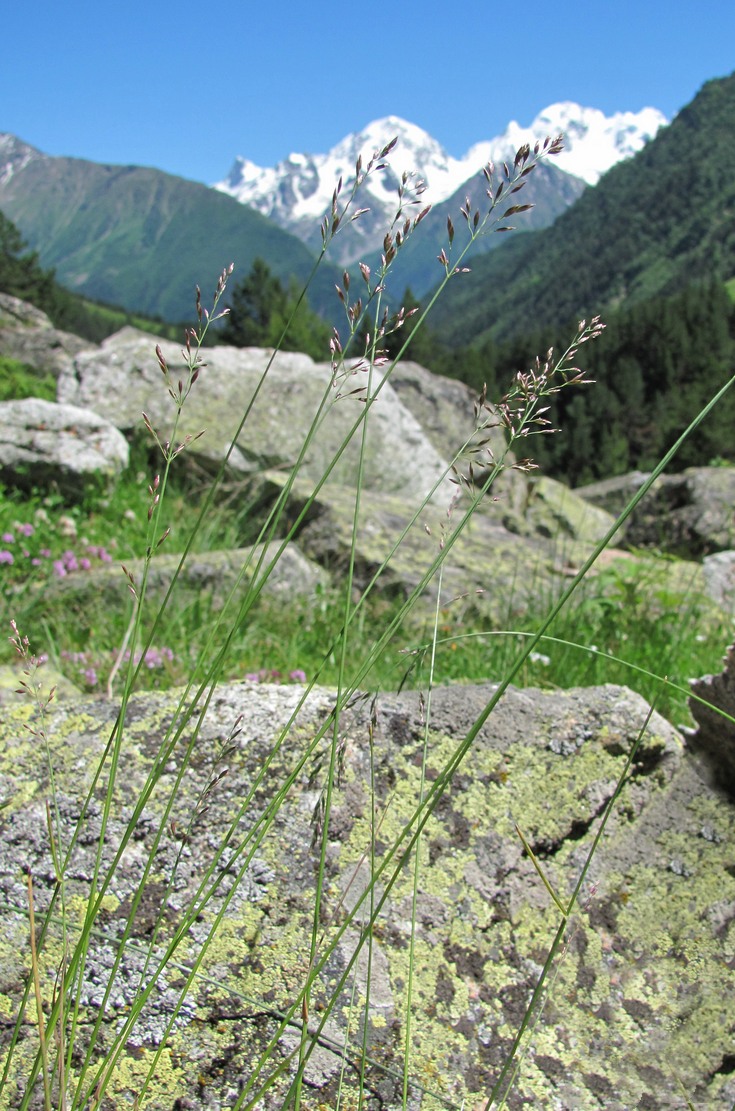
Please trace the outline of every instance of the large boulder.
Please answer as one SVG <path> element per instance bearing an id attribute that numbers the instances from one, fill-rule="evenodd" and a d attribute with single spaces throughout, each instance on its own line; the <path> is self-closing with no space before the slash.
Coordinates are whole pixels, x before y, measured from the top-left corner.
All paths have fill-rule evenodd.
<path id="1" fill-rule="evenodd" d="M 129 449 L 124 436 L 108 421 L 87 409 L 31 398 L 0 403 L 0 475 L 4 481 L 16 486 L 55 485 L 73 499 L 80 497 L 87 485 L 114 479 L 128 465 Z"/>
<path id="2" fill-rule="evenodd" d="M 678 474 L 662 474 L 625 525 L 625 543 L 634 547 L 655 547 L 672 554 L 695 558 L 735 547 L 735 467 L 691 467 Z M 578 488 L 577 493 L 594 504 L 617 516 L 638 491 L 648 475 L 641 472 L 632 473 Z"/>
<path id="3" fill-rule="evenodd" d="M 26 364 L 39 373 L 50 373 L 58 378 L 62 373 L 71 371 L 73 357 L 83 351 L 92 350 L 93 345 L 78 337 L 54 328 L 47 315 L 35 307 L 11 295 L 0 292 L 0 354 Z"/>
<path id="4" fill-rule="evenodd" d="M 150 1110 L 231 1108 L 249 1082 L 249 1107 L 281 1109 L 293 1074 L 304 1022 L 307 1060 L 302 1106 L 364 1106 L 366 1111 L 483 1106 L 505 1062 L 561 918 L 519 836 L 516 823 L 558 898 L 568 900 L 619 780 L 625 778 L 548 980 L 542 1013 L 525 1043 L 507 1106 L 556 1109 L 680 1108 L 683 1094 L 696 1107 L 733 1105 L 735 889 L 731 857 L 735 820 L 733 804 L 702 782 L 676 731 L 625 688 L 560 691 L 509 690 L 480 729 L 445 792 L 431 795 L 495 690 L 493 686 L 436 689 L 429 705 L 416 692 L 352 701 L 334 722 L 334 692 L 231 684 L 194 706 L 177 691 L 134 697 L 115 764 L 105 757 L 119 706 L 105 702 L 51 704 L 42 725 L 50 759 L 43 758 L 30 706 L 5 711 L 0 726 L 3 809 L 0 813 L 1 1039 L 9 1046 L 31 965 L 28 937 L 28 877 L 32 877 L 37 929 L 44 925 L 58 885 L 47 832 L 50 820 L 60 860 L 69 851 L 64 890 L 66 942 L 57 897 L 39 960 L 38 986 L 47 1016 L 60 993 L 59 968 L 72 959 L 90 897 L 99 900 L 82 973 L 64 984 L 66 1007 L 76 1007 L 71 1079 L 75 1079 L 95 1021 L 99 1023 L 86 1082 L 91 1093 L 103 1064 L 112 1070 L 100 1111 L 115 1111 L 136 1101 Z M 4 1082 L 8 1107 L 19 1106 L 38 1049 L 33 988 Z M 310 951 L 332 736 L 338 742 L 334 789 L 326 829 L 323 888 L 313 963 Z M 404 835 L 425 798 L 433 799 L 417 861 Z M 409 969 L 413 970 L 407 1104 L 402 1099 Z M 109 813 L 103 815 L 104 786 L 112 766 L 117 768 Z M 104 815 L 99 896 L 91 894 Z M 316 975 L 307 1007 L 299 995 L 312 964 Z M 627 754 L 642 733 L 640 747 L 626 775 Z M 31 1107 L 44 1106 L 40 1078 Z M 137 1023 L 125 1026 L 139 1004 Z"/>
<path id="5" fill-rule="evenodd" d="M 464 384 L 435 374 L 412 362 L 397 365 L 370 412 L 361 483 L 368 492 L 407 499 L 421 497 L 447 473 L 451 461 L 465 447 L 457 466 L 466 475 L 471 457 L 479 480 L 487 476 L 487 468 L 467 452 L 481 440 L 486 442 L 481 460 L 505 458 L 507 465 L 483 511 L 490 519 L 523 536 L 558 536 L 595 543 L 611 525 L 614 518 L 555 481 L 513 470 L 504 432 L 497 426 L 478 434 L 474 414 L 475 394 Z M 296 353 L 278 353 L 259 388 L 273 353 L 266 349 L 221 347 L 204 350 L 207 363 L 184 406 L 176 440 L 207 430 L 189 449 L 198 459 L 217 465 L 230 447 L 240 420 L 258 390 L 258 396 L 230 458 L 230 469 L 240 476 L 252 478 L 276 467 L 286 474 L 295 463 L 317 412 L 321 412 L 318 432 L 311 442 L 298 475 L 306 482 L 317 483 L 332 463 L 362 410 L 362 403 L 348 391 L 366 381 L 362 373 L 342 387 L 345 397 L 330 389 L 331 367 Z M 143 411 L 166 440 L 172 436 L 174 409 L 154 353 L 155 339 L 128 326 L 91 352 L 82 353 L 59 382 L 59 400 L 90 407 L 127 433 L 140 428 Z M 327 487 L 355 488 L 362 435 L 358 429 L 351 445 L 330 472 Z M 174 383 L 184 379 L 180 349 L 174 343 L 159 341 Z M 439 501 L 446 502 L 450 483 L 443 481 Z"/>
<path id="6" fill-rule="evenodd" d="M 365 409 L 355 395 L 339 398 L 331 383 L 331 365 L 316 363 L 304 354 L 279 352 L 262 381 L 273 354 L 268 350 L 219 346 L 203 352 L 206 363 L 183 408 L 175 439 L 206 433 L 192 448 L 199 456 L 218 464 L 230 446 L 250 402 L 254 404 L 230 461 L 232 469 L 244 475 L 275 467 L 287 470 L 295 465 L 306 437 L 316 418 L 319 422 L 300 472 L 305 478 L 317 481 L 336 457 L 343 441 Z M 175 410 L 156 359 L 152 337 L 128 327 L 108 339 L 94 352 L 82 353 L 75 359 L 73 371 L 59 379 L 59 400 L 92 408 L 122 430 L 141 429 L 143 411 L 164 440 L 173 437 Z M 363 460 L 363 482 L 367 488 L 397 493 L 409 490 L 426 492 L 441 475 L 447 465 L 416 419 L 388 383 L 370 412 L 368 437 Z M 361 448 L 359 433 L 332 472 L 331 483 L 355 485 Z M 163 339 L 159 344 L 170 367 L 173 385 L 186 380 L 180 347 Z M 473 429 L 471 405 L 467 414 L 467 434 Z M 365 375 L 358 375 L 354 384 L 364 385 Z"/>

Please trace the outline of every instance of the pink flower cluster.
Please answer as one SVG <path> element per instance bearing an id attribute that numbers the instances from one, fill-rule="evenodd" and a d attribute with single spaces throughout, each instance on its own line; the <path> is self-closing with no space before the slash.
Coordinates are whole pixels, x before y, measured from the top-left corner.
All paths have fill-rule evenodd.
<path id="1" fill-rule="evenodd" d="M 112 561 L 112 557 L 103 546 L 87 545 L 86 550 L 89 555 L 78 557 L 74 551 L 70 550 L 63 552 L 61 558 L 53 561 L 53 570 L 55 575 L 62 578 L 73 572 L 82 571 L 89 571 L 92 567 L 92 561 L 90 557 L 95 558 L 102 562 L 108 563 Z M 49 549 L 42 549 L 41 555 Z"/>
<path id="2" fill-rule="evenodd" d="M 33 525 L 29 523 L 22 523 L 15 526 L 20 535 L 27 538 L 33 535 L 35 530 Z M 0 550 L 0 564 L 6 564 L 11 565 L 15 563 L 15 558 L 12 552 L 8 548 Z M 10 545 L 15 543 L 15 535 L 11 532 L 4 532 L 0 538 L 4 544 Z M 27 549 L 23 549 L 22 553 L 25 558 L 30 557 L 30 553 Z"/>
<path id="3" fill-rule="evenodd" d="M 283 675 L 278 669 L 261 669 L 257 672 L 246 673 L 244 677 L 246 681 L 257 683 L 279 683 L 283 681 Z M 300 669 L 294 669 L 288 673 L 288 680 L 295 682 L 306 682 L 306 673 Z"/>
<path id="4" fill-rule="evenodd" d="M 91 653 L 85 651 L 81 652 L 72 652 L 64 650 L 60 654 L 62 659 L 75 669 L 77 679 L 82 680 L 87 688 L 92 689 L 99 685 L 98 667 L 103 666 L 105 671 L 109 671 L 116 653 L 110 653 L 110 659 L 106 661 L 95 660 Z M 138 650 L 134 656 L 134 662 L 137 666 L 142 657 L 144 667 L 150 671 L 162 669 L 174 660 L 174 652 L 167 646 L 159 648 L 152 646 L 146 650 L 144 657 Z M 126 662 L 130 660 L 130 651 L 126 651 L 124 658 Z"/>
<path id="5" fill-rule="evenodd" d="M 29 522 L 17 523 L 13 526 L 14 531 L 6 531 L 0 536 L 0 540 L 6 547 L 0 549 L 0 565 L 16 565 L 19 571 L 23 571 L 23 562 L 27 561 L 32 567 L 42 567 L 50 562 L 53 575 L 62 578 L 74 572 L 83 572 L 91 570 L 95 560 L 108 564 L 113 558 L 104 546 L 88 544 L 84 549 L 84 554 L 80 554 L 71 549 L 64 550 L 59 558 L 53 558 L 51 549 L 47 547 L 37 547 L 38 539 L 30 546 L 20 546 L 22 538 L 28 539 L 36 534 L 36 527 Z"/>

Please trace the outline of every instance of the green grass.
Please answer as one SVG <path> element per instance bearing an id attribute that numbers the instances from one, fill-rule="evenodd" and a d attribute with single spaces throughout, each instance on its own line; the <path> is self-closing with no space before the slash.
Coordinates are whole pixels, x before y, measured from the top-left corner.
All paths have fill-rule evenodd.
<path id="1" fill-rule="evenodd" d="M 53 375 L 49 373 L 39 373 L 31 367 L 17 360 L 0 355 L 0 402 L 29 398 L 33 397 L 51 401 L 56 401 L 56 381 Z"/>
<path id="2" fill-rule="evenodd" d="M 3 550 L 13 555 L 14 563 L 0 566 L 0 612 L 6 624 L 13 616 L 39 652 L 48 654 L 66 677 L 90 692 L 101 691 L 130 621 L 131 604 L 121 564 L 146 556 L 148 483 L 140 447 L 133 464 L 121 477 L 113 493 L 90 494 L 82 504 L 67 504 L 60 495 L 0 490 L 0 532 Z M 621 561 L 588 580 L 572 606 L 554 623 L 553 638 L 525 661 L 519 682 L 525 685 L 567 688 L 609 682 L 627 684 L 650 701 L 659 697 L 659 710 L 675 724 L 689 721 L 685 692 L 688 679 L 716 671 L 730 632 L 724 620 L 705 599 L 676 593 L 656 576 L 654 562 L 641 554 L 641 559 Z M 294 671 L 331 686 L 338 682 L 339 662 L 336 650 L 325 655 L 325 645 L 337 641 L 344 614 L 340 588 L 318 588 L 313 597 L 282 600 L 264 595 L 230 641 L 224 679 L 287 680 Z M 540 605 L 512 615 L 506 631 L 490 626 L 480 613 L 458 619 L 450 606 L 441 611 L 434 674 L 435 683 L 498 682 L 524 639 L 536 629 L 547 607 Z M 184 683 L 217 615 L 206 598 L 185 600 L 168 609 L 156 633 L 157 663 L 143 672 L 144 685 L 161 689 Z M 381 652 L 371 668 L 367 684 L 375 689 L 424 686 L 432 631 L 426 622 L 414 618 Z M 257 522 L 240 497 L 225 498 L 196 533 L 195 552 L 240 547 L 253 538 Z M 169 487 L 165 522 L 173 525 L 164 550 L 181 554 L 195 525 L 206 489 L 201 480 L 191 475 Z M 400 601 L 378 594 L 359 612 L 357 634 L 366 643 L 378 641 L 386 621 L 399 610 Z M 118 571 L 117 606 L 81 588 L 76 598 L 73 585 Z M 59 585 L 58 564 L 72 568 L 86 558 L 90 565 L 69 570 L 63 584 L 70 589 L 54 594 L 46 585 Z M 14 651 L 5 641 L 0 657 L 10 663 Z M 670 683 L 660 691 L 663 664 Z M 85 677 L 92 669 L 96 677 L 92 684 Z"/>

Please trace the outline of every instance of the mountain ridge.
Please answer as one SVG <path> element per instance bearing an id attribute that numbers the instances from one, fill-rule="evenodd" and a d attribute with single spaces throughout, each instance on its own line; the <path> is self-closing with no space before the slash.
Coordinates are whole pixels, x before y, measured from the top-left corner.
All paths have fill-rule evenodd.
<path id="1" fill-rule="evenodd" d="M 193 311 L 195 286 L 213 287 L 222 268 L 234 260 L 239 274 L 245 273 L 256 257 L 267 258 L 272 271 L 281 279 L 305 281 L 313 269 L 314 257 L 298 239 L 247 207 L 201 183 L 186 180 L 149 167 L 107 165 L 68 157 L 48 156 L 13 135 L 0 132 L 0 209 L 12 220 L 44 266 L 54 268 L 58 280 L 74 292 L 171 321 L 187 320 Z M 328 265 L 318 274 L 311 291 L 312 306 L 325 310 L 332 305 L 336 270 Z"/>
<path id="2" fill-rule="evenodd" d="M 314 248 L 318 220 L 329 207 L 334 186 L 340 177 L 347 184 L 354 179 L 355 161 L 360 154 L 364 160 L 396 136 L 398 141 L 386 173 L 373 175 L 363 186 L 361 194 L 371 209 L 371 217 L 363 222 L 352 246 L 345 246 L 340 255 L 340 262 L 354 261 L 362 251 L 377 248 L 395 210 L 397 185 L 402 174 L 415 172 L 426 184 L 425 202 L 437 205 L 449 200 L 476 178 L 484 164 L 512 159 L 519 146 L 565 132 L 565 149 L 555 160 L 555 170 L 593 184 L 615 163 L 638 152 L 667 121 L 657 109 L 646 108 L 637 113 L 620 111 L 607 118 L 600 110 L 565 101 L 552 104 L 540 112 L 528 128 L 511 121 L 500 136 L 474 144 L 461 159 L 453 158 L 427 131 L 393 114 L 373 121 L 360 131 L 348 134 L 325 154 L 292 153 L 274 167 L 263 168 L 239 155 L 227 176 L 213 186 L 255 209 Z"/>

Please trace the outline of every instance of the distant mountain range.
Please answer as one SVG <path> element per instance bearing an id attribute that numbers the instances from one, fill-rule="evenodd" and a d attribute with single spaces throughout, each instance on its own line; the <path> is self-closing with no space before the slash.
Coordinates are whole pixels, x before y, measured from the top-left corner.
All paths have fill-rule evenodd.
<path id="1" fill-rule="evenodd" d="M 510 237 L 487 237 L 503 247 L 472 259 L 473 274 L 452 284 L 433 312 L 431 321 L 450 345 L 500 338 L 677 290 L 696 280 L 735 279 L 735 75 L 709 82 L 668 127 L 656 111 L 611 116 L 570 104 L 551 106 L 525 131 L 512 123 L 498 139 L 476 145 L 464 159 L 451 159 L 429 135 L 392 116 L 346 138 L 326 156 L 292 156 L 273 171 L 249 172 L 250 203 L 239 203 L 233 195 L 152 169 L 101 165 L 80 160 L 48 157 L 12 135 L 0 135 L 0 209 L 16 223 L 44 266 L 55 267 L 59 280 L 75 291 L 169 320 L 189 319 L 195 283 L 206 292 L 224 265 L 233 260 L 241 277 L 259 255 L 280 279 L 303 282 L 314 265 L 314 254 L 293 232 L 313 234 L 329 204 L 336 174 L 350 177 L 358 152 L 367 157 L 388 138 L 399 137 L 389 170 L 375 176 L 361 204 L 371 206 L 382 234 L 401 172 L 410 165 L 427 181 L 432 211 L 400 253 L 390 292 L 398 299 L 406 285 L 423 298 L 440 278 L 436 257 L 446 238 L 446 214 L 456 220 L 465 195 L 482 200 L 482 177 L 465 178 L 470 163 L 509 157 L 523 141 L 565 130 L 566 152 L 535 169 L 523 196 L 538 205 L 518 220 L 519 227 L 541 229 Z M 319 268 L 310 303 L 327 317 L 336 319 L 334 285 L 342 272 L 332 260 Z M 354 251 L 369 261 L 376 242 L 368 219 L 360 219 L 349 230 L 363 229 Z M 241 197 L 247 175 L 239 161 Z M 237 175 L 233 169 L 228 187 L 235 192 Z M 251 205 L 270 206 L 268 218 Z"/>
<path id="2" fill-rule="evenodd" d="M 328 264 L 321 267 L 309 297 L 313 307 L 329 316 L 335 315 L 334 282 L 339 279 L 335 266 L 361 257 L 372 263 L 395 209 L 399 179 L 404 170 L 414 171 L 428 183 L 426 198 L 435 206 L 414 242 L 407 245 L 393 292 L 400 297 L 399 281 L 422 296 L 436 281 L 436 257 L 446 235 L 446 213 L 455 215 L 465 195 L 473 196 L 482 180 L 477 172 L 487 160 L 509 158 L 524 141 L 564 131 L 567 137 L 564 155 L 539 169 L 527 192 L 538 207 L 524 217 L 523 228 L 546 227 L 612 164 L 638 151 L 665 121 L 655 109 L 606 117 L 599 111 L 566 103 L 548 107 L 527 130 L 512 122 L 498 138 L 477 144 L 461 159 L 452 159 L 429 134 L 397 117 L 386 117 L 346 137 L 326 155 L 292 155 L 272 170 L 261 169 L 239 158 L 227 179 L 214 189 L 149 168 L 104 165 L 73 158 L 48 156 L 12 135 L 0 133 L 0 209 L 16 224 L 45 267 L 53 267 L 60 282 L 76 292 L 168 320 L 188 319 L 195 285 L 213 283 L 222 267 L 233 260 L 241 277 L 259 255 L 282 281 L 305 281 L 320 245 L 319 225 L 340 174 L 348 181 L 360 152 L 366 160 L 392 137 L 399 139 L 388 168 L 368 180 L 360 203 L 372 210 L 335 239 Z M 486 250 L 492 239 L 480 241 L 478 249 Z"/>
<path id="3" fill-rule="evenodd" d="M 395 115 L 378 119 L 359 132 L 349 134 L 326 154 L 293 153 L 273 168 L 262 168 L 242 156 L 237 158 L 227 177 L 214 187 L 253 208 L 315 249 L 319 243 L 318 223 L 329 207 L 336 182 L 342 178 L 346 187 L 352 182 L 357 155 L 367 158 L 395 137 L 398 141 L 387 170 L 370 177 L 361 191 L 362 203 L 371 210 L 336 246 L 338 262 L 349 263 L 378 248 L 395 212 L 398 183 L 403 172 L 414 173 L 426 183 L 425 202 L 437 205 L 468 194 L 486 162 L 512 159 L 520 145 L 564 133 L 565 149 L 554 161 L 554 172 L 544 184 L 547 224 L 582 191 L 583 184 L 595 184 L 601 175 L 621 160 L 633 156 L 667 122 L 662 113 L 653 108 L 605 116 L 601 111 L 565 101 L 545 108 L 527 129 L 512 121 L 500 136 L 474 144 L 461 159 L 452 158 L 429 133 Z"/>

